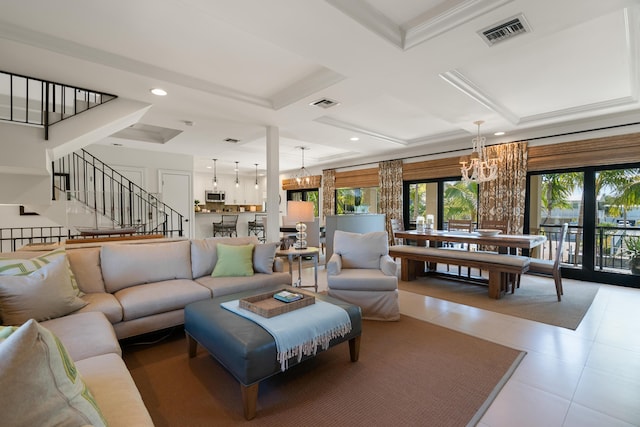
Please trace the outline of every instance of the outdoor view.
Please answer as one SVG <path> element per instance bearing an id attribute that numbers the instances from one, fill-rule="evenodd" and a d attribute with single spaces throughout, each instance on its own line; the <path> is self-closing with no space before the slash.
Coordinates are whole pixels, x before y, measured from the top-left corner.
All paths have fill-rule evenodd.
<path id="1" fill-rule="evenodd" d="M 443 210 L 443 226 L 445 229 L 449 219 L 468 219 L 477 224 L 478 185 L 475 183 L 465 183 L 461 181 L 444 181 Z M 438 204 L 437 183 L 420 183 L 410 184 L 409 189 L 409 213 L 410 223 L 415 224 L 417 216 L 427 217 L 427 215 L 433 215 L 437 224 L 437 208 Z"/>
<path id="2" fill-rule="evenodd" d="M 367 188 L 345 188 L 337 189 L 336 194 L 336 214 L 342 214 L 365 213 L 378 213 L 378 187 L 369 187 Z"/>
<path id="3" fill-rule="evenodd" d="M 603 170 L 596 172 L 594 189 L 596 208 L 592 215 L 595 225 L 595 230 L 585 230 L 585 213 L 584 174 L 580 172 L 571 172 L 536 175 L 532 177 L 531 206 L 535 205 L 534 195 L 538 195 L 538 211 L 531 214 L 531 231 L 547 235 L 549 242 L 557 241 L 557 235 L 563 222 L 568 222 L 570 227 L 561 258 L 563 263 L 580 268 L 583 262 L 583 256 L 594 256 L 593 265 L 596 270 L 623 273 L 630 273 L 633 266 L 638 264 L 640 244 L 640 168 Z M 594 232 L 594 249 L 589 251 L 584 251 L 583 240 L 585 232 Z M 552 258 L 555 245 L 550 244 L 543 249 L 545 258 Z"/>

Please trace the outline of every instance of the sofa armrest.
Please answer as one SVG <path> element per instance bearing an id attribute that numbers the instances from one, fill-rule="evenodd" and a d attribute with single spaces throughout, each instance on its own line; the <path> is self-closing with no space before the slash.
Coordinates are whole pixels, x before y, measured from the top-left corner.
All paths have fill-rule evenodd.
<path id="1" fill-rule="evenodd" d="M 385 275 L 390 276 L 397 276 L 398 270 L 398 266 L 391 256 L 387 255 L 380 256 L 380 269 Z"/>
<path id="2" fill-rule="evenodd" d="M 335 275 L 333 276 L 340 274 L 340 273 L 342 269 L 342 260 L 340 255 L 336 253 L 333 253 L 326 265 L 327 274 L 330 276 Z"/>

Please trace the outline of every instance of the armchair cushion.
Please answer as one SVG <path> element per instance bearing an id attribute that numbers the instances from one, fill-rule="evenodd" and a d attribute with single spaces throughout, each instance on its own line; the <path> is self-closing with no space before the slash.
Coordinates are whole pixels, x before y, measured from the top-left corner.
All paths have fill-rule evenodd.
<path id="1" fill-rule="evenodd" d="M 334 252 L 340 255 L 342 259 L 342 267 L 346 269 L 352 268 L 369 269 L 380 269 L 380 257 L 384 255 L 388 255 L 388 240 L 386 232 L 373 232 L 362 234 L 336 230 L 334 236 Z"/>

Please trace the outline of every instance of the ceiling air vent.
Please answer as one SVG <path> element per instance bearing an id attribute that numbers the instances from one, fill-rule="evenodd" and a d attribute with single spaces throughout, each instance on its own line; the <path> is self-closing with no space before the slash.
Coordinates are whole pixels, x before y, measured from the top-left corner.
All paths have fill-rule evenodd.
<path id="1" fill-rule="evenodd" d="M 522 14 L 520 14 L 501 23 L 495 24 L 488 28 L 482 30 L 478 32 L 486 43 L 490 46 L 503 41 L 514 37 L 515 36 L 531 31 L 530 27 Z"/>
<path id="2" fill-rule="evenodd" d="M 310 105 L 319 107 L 324 108 L 329 108 L 334 106 L 339 105 L 339 102 L 326 98 L 323 98 L 310 103 Z"/>
<path id="3" fill-rule="evenodd" d="M 224 141 L 230 143 L 236 144 L 241 140 L 231 138 L 227 138 L 225 139 L 224 140 Z"/>

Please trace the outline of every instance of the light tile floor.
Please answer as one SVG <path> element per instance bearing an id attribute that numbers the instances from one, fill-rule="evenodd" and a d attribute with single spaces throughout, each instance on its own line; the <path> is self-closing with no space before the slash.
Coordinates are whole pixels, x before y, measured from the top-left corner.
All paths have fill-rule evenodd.
<path id="1" fill-rule="evenodd" d="M 563 426 L 568 427 L 640 426 L 640 290 L 602 284 L 594 301 L 577 330 L 565 329 L 402 291 L 399 295 L 401 313 L 452 329 L 527 352 L 524 359 L 483 417 L 479 425 L 483 427 Z M 318 271 L 319 291 L 327 289 L 326 272 L 322 266 Z M 313 268 L 304 268 L 302 275 L 303 284 L 313 284 Z M 298 275 L 294 270 L 294 281 Z"/>

